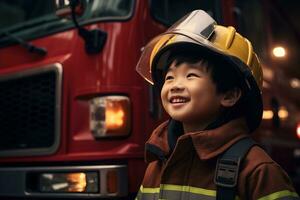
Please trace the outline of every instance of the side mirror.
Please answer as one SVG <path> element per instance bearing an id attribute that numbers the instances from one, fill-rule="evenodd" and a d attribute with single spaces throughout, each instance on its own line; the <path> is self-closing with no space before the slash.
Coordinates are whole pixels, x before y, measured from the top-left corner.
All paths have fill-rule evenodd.
<path id="1" fill-rule="evenodd" d="M 72 16 L 72 12 L 71 3 L 73 3 L 75 6 L 74 11 L 76 16 L 82 16 L 82 15 L 84 12 L 86 6 L 84 2 L 86 1 L 77 0 L 53 0 L 55 1 L 56 13 L 55 12 L 56 16 L 57 16 L 61 18 L 71 17 Z M 72 2 L 70 1 L 74 1 Z"/>
<path id="2" fill-rule="evenodd" d="M 56 9 L 56 15 L 59 17 L 71 17 L 72 20 L 74 24 L 78 31 L 79 36 L 84 40 L 85 44 L 85 49 L 88 54 L 96 54 L 100 52 L 103 48 L 107 38 L 107 36 L 106 32 L 102 31 L 103 30 L 97 29 L 89 30 L 80 25 L 77 20 L 77 16 L 81 16 L 84 12 L 88 2 L 87 0 L 53 0 L 55 1 Z"/>

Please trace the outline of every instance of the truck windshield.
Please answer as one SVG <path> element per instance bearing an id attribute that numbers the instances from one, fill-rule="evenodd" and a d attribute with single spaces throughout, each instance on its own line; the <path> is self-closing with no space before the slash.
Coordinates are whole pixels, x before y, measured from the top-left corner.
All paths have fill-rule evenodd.
<path id="1" fill-rule="evenodd" d="M 18 35 L 23 35 L 17 32 L 24 32 L 24 36 L 26 38 L 25 34 L 31 31 L 29 29 L 39 29 L 33 32 L 40 34 L 46 34 L 55 31 L 54 29 L 59 32 L 58 28 L 66 27 L 66 24 L 72 25 L 71 20 L 62 19 L 58 18 L 55 14 L 55 0 L 1 0 L 0 3 L 0 41 L 4 36 L 3 32 L 15 33 Z M 122 20 L 126 19 L 130 17 L 133 9 L 133 0 L 85 0 L 86 6 L 85 13 L 79 19 L 78 17 L 80 23 L 87 23 L 91 20 L 95 21 L 96 20 L 102 21 L 103 20 Z M 29 38 L 31 39 L 34 34 L 31 32 Z"/>

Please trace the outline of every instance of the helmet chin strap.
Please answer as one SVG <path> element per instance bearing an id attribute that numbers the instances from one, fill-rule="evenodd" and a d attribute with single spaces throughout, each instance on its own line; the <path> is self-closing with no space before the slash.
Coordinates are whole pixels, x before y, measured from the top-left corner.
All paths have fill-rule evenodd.
<path id="1" fill-rule="evenodd" d="M 204 129 L 205 130 L 209 130 L 214 129 L 221 126 L 226 123 L 230 121 L 239 117 L 234 111 L 233 109 L 225 109 L 221 115 L 219 116 Z"/>

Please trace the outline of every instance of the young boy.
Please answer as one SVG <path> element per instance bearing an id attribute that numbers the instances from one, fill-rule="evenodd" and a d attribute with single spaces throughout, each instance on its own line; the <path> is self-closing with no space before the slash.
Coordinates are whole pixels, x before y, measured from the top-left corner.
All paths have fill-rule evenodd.
<path id="1" fill-rule="evenodd" d="M 217 25 L 213 19 L 203 11 L 197 10 L 184 17 L 166 32 L 153 39 L 146 47 L 137 66 L 137 71 L 160 91 L 162 104 L 165 110 L 172 117 L 169 121 L 162 124 L 154 131 L 146 144 L 146 160 L 149 164 L 140 190 L 137 199 L 169 199 L 173 200 L 214 199 L 259 199 L 263 200 L 276 199 L 299 199 L 286 173 L 257 145 L 250 145 L 249 149 L 245 148 L 246 143 L 239 143 L 243 140 L 251 141 L 249 134 L 259 126 L 263 110 L 261 97 L 262 73 L 258 58 L 252 49 L 251 43 L 236 32 L 233 27 L 225 27 Z M 227 157 L 220 161 L 237 143 L 242 144 L 232 152 L 239 155 L 240 151 L 245 153 L 236 160 Z"/>

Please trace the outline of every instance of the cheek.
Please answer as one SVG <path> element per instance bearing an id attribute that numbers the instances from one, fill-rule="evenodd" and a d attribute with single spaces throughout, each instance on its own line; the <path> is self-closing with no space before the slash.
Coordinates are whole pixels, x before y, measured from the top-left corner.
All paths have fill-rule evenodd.
<path id="1" fill-rule="evenodd" d="M 190 91 L 196 105 L 194 106 L 197 106 L 204 107 L 204 108 L 213 103 L 216 101 L 217 101 L 215 92 L 217 92 L 213 89 L 215 88 L 201 87 L 198 86 L 198 87 L 191 89 Z"/>
<path id="2" fill-rule="evenodd" d="M 207 97 L 209 90 L 208 92 L 207 88 L 203 87 L 200 85 L 195 85 L 197 86 L 191 85 L 190 88 L 189 92 L 191 93 L 189 94 L 198 100 L 202 100 L 200 99 L 206 98 L 206 95 Z"/>
<path id="3" fill-rule="evenodd" d="M 162 87 L 160 95 L 161 95 L 161 100 L 163 103 L 166 99 L 167 101 L 167 90 L 165 85 L 162 86 L 164 87 Z"/>
<path id="4" fill-rule="evenodd" d="M 167 110 L 168 96 L 168 87 L 164 85 L 162 86 L 164 87 L 162 87 L 160 95 L 161 95 L 161 99 L 162 105 L 165 110 Z"/>

